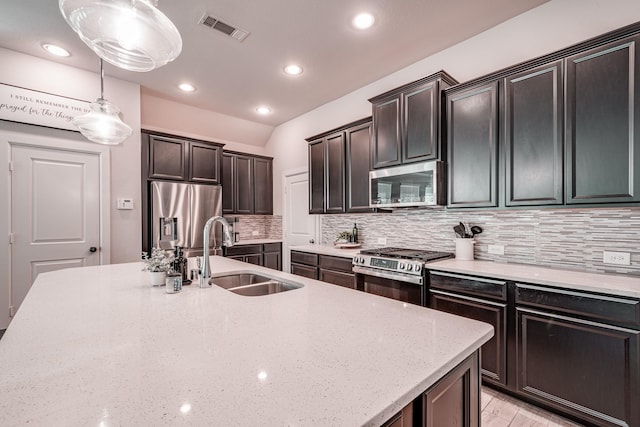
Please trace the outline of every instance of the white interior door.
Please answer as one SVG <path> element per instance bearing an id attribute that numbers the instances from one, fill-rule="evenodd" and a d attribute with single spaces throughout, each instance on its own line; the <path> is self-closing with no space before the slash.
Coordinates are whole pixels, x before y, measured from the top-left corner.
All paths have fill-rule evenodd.
<path id="1" fill-rule="evenodd" d="M 297 172 L 285 173 L 283 181 L 284 189 L 284 204 L 283 215 L 284 243 L 283 270 L 289 272 L 290 270 L 290 255 L 289 246 L 302 245 L 318 242 L 318 220 L 317 216 L 309 214 L 309 192 L 308 175 L 307 171 L 299 171 Z"/>
<path id="2" fill-rule="evenodd" d="M 71 151 L 45 147 L 11 144 L 10 149 L 11 171 L 11 303 L 15 311 L 19 307 L 38 274 L 65 268 L 100 264 L 100 202 L 100 159 L 98 154 Z"/>

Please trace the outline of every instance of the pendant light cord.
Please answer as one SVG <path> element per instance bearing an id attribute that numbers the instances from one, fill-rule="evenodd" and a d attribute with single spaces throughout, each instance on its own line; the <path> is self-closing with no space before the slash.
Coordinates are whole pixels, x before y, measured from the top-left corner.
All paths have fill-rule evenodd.
<path id="1" fill-rule="evenodd" d="M 100 80 L 101 84 L 100 93 L 100 99 L 104 99 L 103 91 L 104 87 L 104 77 L 103 60 L 104 59 L 100 58 L 100 73 L 101 77 Z"/>

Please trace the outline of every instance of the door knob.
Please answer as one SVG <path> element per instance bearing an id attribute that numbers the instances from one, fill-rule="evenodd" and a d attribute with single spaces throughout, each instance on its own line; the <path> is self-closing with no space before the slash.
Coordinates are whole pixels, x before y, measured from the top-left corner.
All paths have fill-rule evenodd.
<path id="1" fill-rule="evenodd" d="M 314 239 L 310 239 L 309 242 L 309 243 L 314 244 L 315 243 Z"/>
<path id="2" fill-rule="evenodd" d="M 89 248 L 89 250 L 92 254 L 93 253 L 97 251 L 97 248 L 92 246 L 92 247 Z"/>

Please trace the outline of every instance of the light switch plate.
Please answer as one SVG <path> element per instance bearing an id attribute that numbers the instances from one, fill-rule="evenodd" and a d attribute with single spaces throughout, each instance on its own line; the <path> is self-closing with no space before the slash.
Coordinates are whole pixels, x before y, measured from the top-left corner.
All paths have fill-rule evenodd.
<path id="1" fill-rule="evenodd" d="M 504 246 L 502 245 L 488 245 L 488 252 L 489 254 L 504 255 Z"/>
<path id="2" fill-rule="evenodd" d="M 253 231 L 252 232 L 252 236 L 258 236 L 259 234 L 260 233 L 256 230 L 255 230 Z"/>

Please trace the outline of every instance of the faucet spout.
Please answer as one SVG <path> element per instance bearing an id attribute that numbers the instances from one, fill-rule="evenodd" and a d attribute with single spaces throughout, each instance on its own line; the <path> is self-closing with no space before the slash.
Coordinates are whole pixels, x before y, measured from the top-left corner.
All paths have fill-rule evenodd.
<path id="1" fill-rule="evenodd" d="M 222 224 L 224 239 L 224 245 L 228 247 L 233 246 L 233 238 L 230 231 L 230 227 L 227 221 L 221 216 L 216 216 L 209 218 L 205 224 L 203 234 L 203 260 L 202 271 L 200 277 L 200 288 L 206 288 L 211 286 L 209 282 L 211 275 L 211 270 L 209 258 L 209 239 L 212 227 L 214 223 L 219 222 Z"/>

